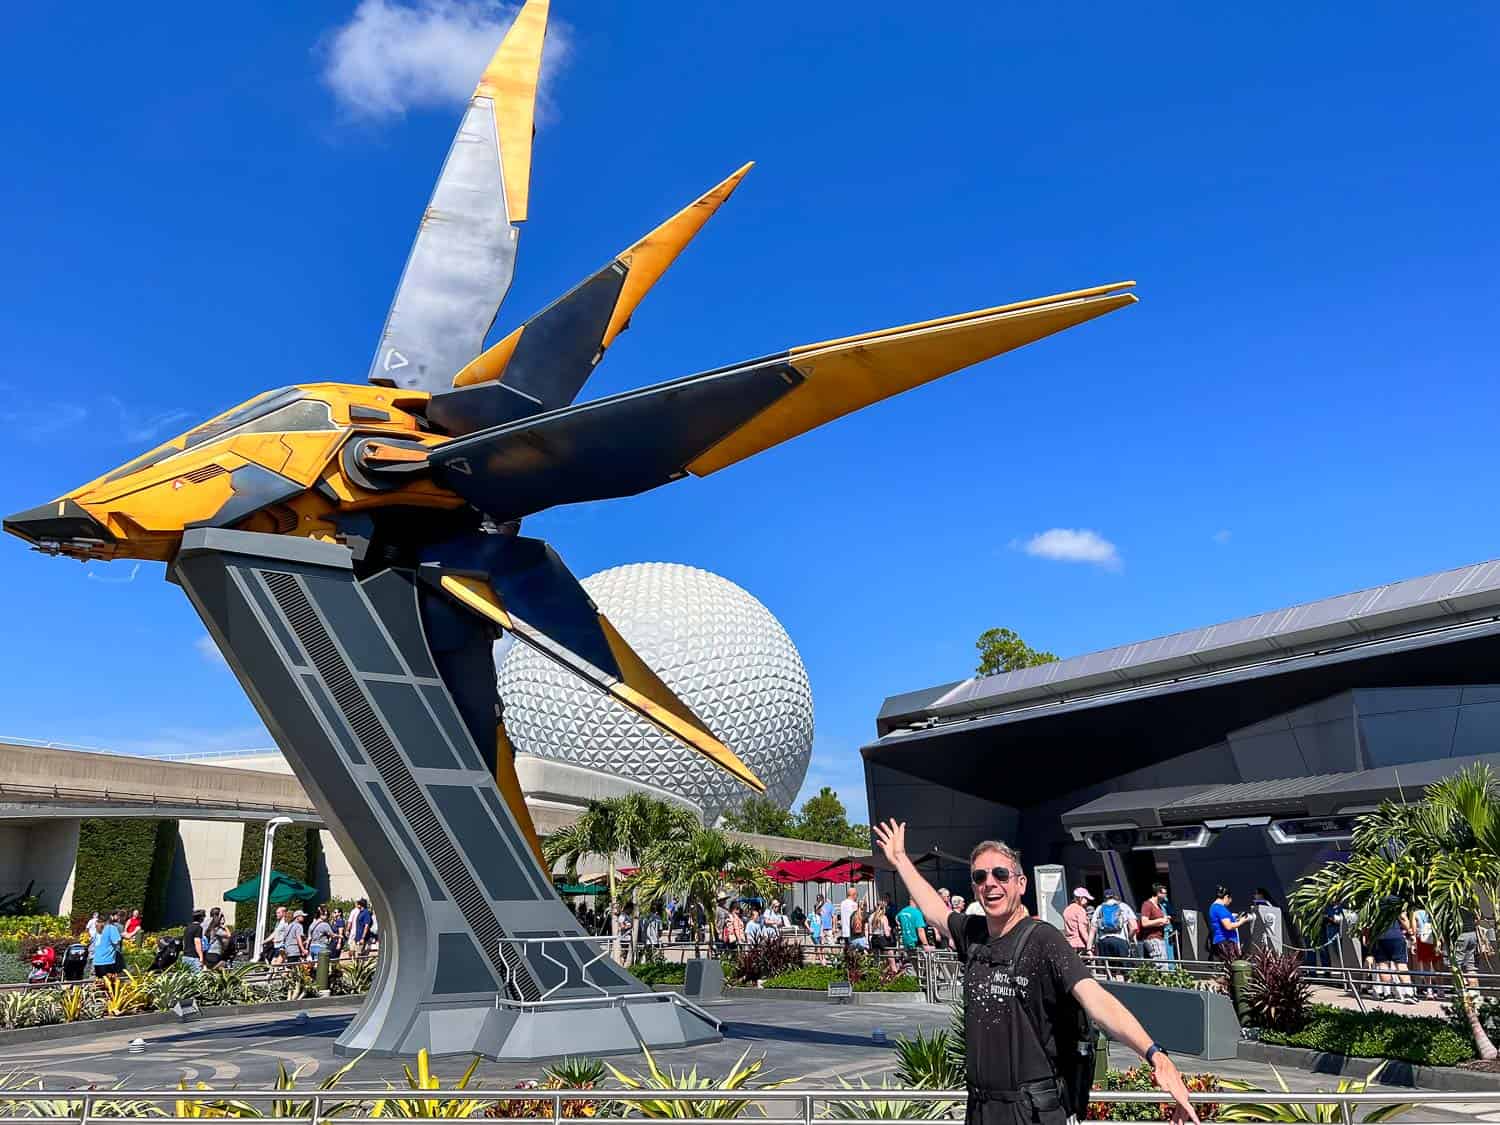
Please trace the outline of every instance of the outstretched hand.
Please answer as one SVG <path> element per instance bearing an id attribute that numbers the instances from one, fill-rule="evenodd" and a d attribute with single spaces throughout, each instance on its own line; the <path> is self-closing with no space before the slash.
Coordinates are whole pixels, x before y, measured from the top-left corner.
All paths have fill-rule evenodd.
<path id="1" fill-rule="evenodd" d="M 1159 1052 L 1154 1056 L 1152 1065 L 1154 1081 L 1160 1090 L 1171 1095 L 1174 1103 L 1169 1119 L 1175 1123 L 1191 1122 L 1197 1125 L 1199 1118 L 1191 1103 L 1188 1090 L 1180 1072 L 1170 1057 L 1163 1052 Z"/>
<path id="2" fill-rule="evenodd" d="M 892 819 L 874 825 L 874 834 L 882 852 L 888 861 L 894 866 L 907 857 L 905 842 L 906 824 Z"/>

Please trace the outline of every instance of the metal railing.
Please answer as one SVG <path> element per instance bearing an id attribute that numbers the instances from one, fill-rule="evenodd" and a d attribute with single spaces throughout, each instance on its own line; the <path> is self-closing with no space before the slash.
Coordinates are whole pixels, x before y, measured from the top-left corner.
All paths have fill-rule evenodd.
<path id="1" fill-rule="evenodd" d="M 243 812 L 260 816 L 271 813 L 321 819 L 321 813 L 310 805 L 284 805 L 243 800 L 228 796 L 204 797 L 186 794 L 168 795 L 103 787 L 96 789 L 54 785 L 38 785 L 3 782 L 0 786 L 0 799 L 23 802 L 32 801 L 68 802 L 80 806 L 122 806 Z"/>
<path id="2" fill-rule="evenodd" d="M 555 1123 L 582 1116 L 579 1106 L 593 1106 L 596 1117 L 642 1116 L 636 1107 L 645 1102 L 687 1103 L 685 1115 L 703 1106 L 704 1116 L 673 1116 L 676 1125 L 714 1125 L 726 1115 L 714 1115 L 706 1102 L 746 1102 L 762 1111 L 761 1125 L 809 1125 L 835 1117 L 850 1125 L 877 1125 L 895 1115 L 881 1112 L 877 1103 L 925 1103 L 933 1107 L 931 1119 L 961 1120 L 967 1094 L 962 1090 L 786 1088 L 675 1090 L 481 1088 L 462 1090 L 414 1090 L 403 1087 L 352 1087 L 300 1094 L 296 1091 L 237 1087 L 222 1089 L 41 1091 L 32 1086 L 0 1090 L 0 1125 L 27 1125 L 43 1115 L 55 1121 L 75 1121 L 82 1125 L 123 1116 L 143 1116 L 160 1123 L 200 1121 L 193 1113 L 222 1101 L 266 1106 L 265 1116 L 271 1116 L 270 1103 L 281 1103 L 275 1115 L 285 1125 L 309 1125 L 365 1119 L 376 1100 L 415 1102 L 421 1116 L 469 1116 L 504 1122 L 549 1120 Z M 1196 1106 L 1226 1106 L 1245 1104 L 1333 1108 L 1344 1125 L 1358 1123 L 1361 1108 L 1403 1103 L 1412 1106 L 1402 1125 L 1437 1125 L 1421 1108 L 1445 1106 L 1500 1108 L 1500 1092 L 1443 1092 L 1387 1090 L 1379 1092 L 1206 1092 L 1189 1095 Z M 1166 1098 L 1161 1092 L 1093 1091 L 1090 1103 L 1161 1104 Z M 464 1115 L 446 1107 L 454 1102 L 475 1102 Z M 40 1115 L 27 1114 L 28 1105 L 43 1109 Z"/>

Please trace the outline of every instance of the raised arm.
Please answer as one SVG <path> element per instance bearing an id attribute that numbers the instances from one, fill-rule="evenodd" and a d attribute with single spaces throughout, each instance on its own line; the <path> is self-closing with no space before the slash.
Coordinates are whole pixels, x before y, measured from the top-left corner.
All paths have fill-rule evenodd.
<path id="1" fill-rule="evenodd" d="M 945 901 L 917 869 L 908 856 L 905 843 L 905 824 L 892 819 L 874 826 L 874 832 L 882 852 L 901 878 L 913 903 L 921 910 L 928 923 L 946 931 L 952 908 L 951 903 Z"/>

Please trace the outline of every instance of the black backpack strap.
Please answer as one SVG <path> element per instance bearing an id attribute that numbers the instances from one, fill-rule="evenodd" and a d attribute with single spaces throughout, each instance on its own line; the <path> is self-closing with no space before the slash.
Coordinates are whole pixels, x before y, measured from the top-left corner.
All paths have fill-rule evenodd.
<path id="1" fill-rule="evenodd" d="M 1030 1029 L 1035 1043 L 1046 1060 L 1052 1072 L 1052 1077 L 1060 1096 L 1066 1084 L 1061 1071 L 1061 1060 L 1054 1044 L 1050 1045 L 1044 1041 L 1037 1023 L 1028 1004 L 1022 1003 L 1018 992 L 1016 999 L 1023 1015 L 1025 1025 Z M 1039 926 L 1046 924 L 1036 919 L 1028 917 L 1021 922 L 1026 928 L 1020 937 L 1012 961 L 1014 966 L 1019 969 L 1023 955 L 1028 943 Z"/>

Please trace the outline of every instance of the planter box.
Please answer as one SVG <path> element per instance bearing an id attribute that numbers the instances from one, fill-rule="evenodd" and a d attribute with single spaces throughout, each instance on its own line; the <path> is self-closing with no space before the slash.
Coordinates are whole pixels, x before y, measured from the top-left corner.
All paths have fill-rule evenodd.
<path id="1" fill-rule="evenodd" d="M 737 986 L 725 986 L 724 997 L 731 999 L 788 1000 L 811 1001 L 834 1004 L 846 1003 L 850 1001 L 830 1000 L 826 990 L 780 988 L 757 989 Z M 865 992 L 855 991 L 851 1002 L 856 1006 L 889 1006 L 926 1005 L 926 996 L 921 992 Z"/>
<path id="2" fill-rule="evenodd" d="M 1221 994 L 1149 985 L 1102 981 L 1103 988 L 1122 1002 L 1141 1023 L 1154 1040 L 1169 1052 L 1194 1055 L 1207 1060 L 1231 1059 L 1236 1057 L 1240 1041 L 1240 1027 L 1229 998 Z"/>
<path id="3" fill-rule="evenodd" d="M 722 995 L 724 988 L 723 964 L 717 959 L 700 958 L 686 962 L 683 995 L 699 1000 L 719 999 Z"/>
<path id="4" fill-rule="evenodd" d="M 165 1025 L 180 1026 L 182 1022 L 176 1014 L 169 1011 L 143 1013 L 117 1017 L 103 1017 L 25 1028 L 0 1030 L 0 1047 L 90 1036 L 106 1036 L 124 1031 Z M 202 1007 L 194 1025 L 200 1028 L 206 1021 L 234 1019 L 247 1020 L 262 1014 L 294 1013 L 304 1010 L 364 1003 L 365 994 L 330 997 L 310 997 L 295 1001 L 209 1006 Z"/>

